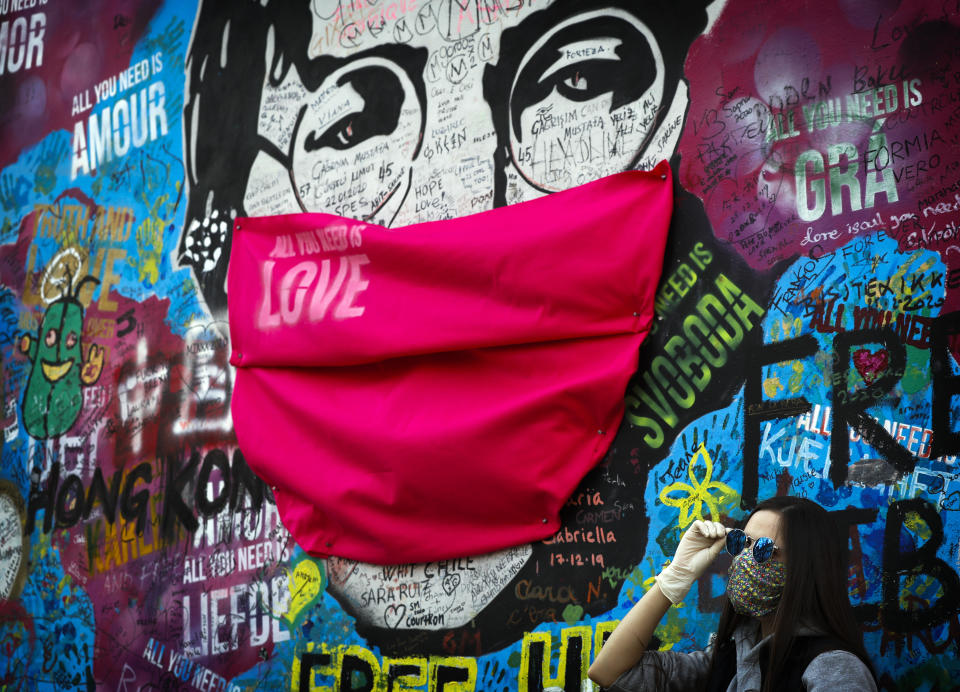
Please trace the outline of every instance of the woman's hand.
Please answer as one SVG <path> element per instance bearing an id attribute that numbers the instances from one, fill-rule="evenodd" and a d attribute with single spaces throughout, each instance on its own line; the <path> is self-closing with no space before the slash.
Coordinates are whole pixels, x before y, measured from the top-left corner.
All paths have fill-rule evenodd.
<path id="1" fill-rule="evenodd" d="M 689 527 L 682 537 L 672 561 L 661 573 L 656 580 L 662 592 L 674 604 L 681 602 L 693 584 L 706 570 L 715 559 L 724 546 L 727 529 L 720 523 L 697 520 Z"/>

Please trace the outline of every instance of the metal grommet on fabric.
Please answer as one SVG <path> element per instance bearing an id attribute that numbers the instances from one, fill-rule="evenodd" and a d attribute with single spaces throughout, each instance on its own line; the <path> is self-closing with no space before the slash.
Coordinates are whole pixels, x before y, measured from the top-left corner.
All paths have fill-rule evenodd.
<path id="1" fill-rule="evenodd" d="M 666 180 L 667 177 L 666 174 L 662 174 L 661 177 L 662 180 Z"/>
<path id="2" fill-rule="evenodd" d="M 598 429 L 597 432 L 598 435 L 603 435 L 604 433 L 605 432 L 601 429 Z"/>
<path id="3" fill-rule="evenodd" d="M 332 547 L 332 545 L 333 545 L 331 541 L 326 541 L 325 546 L 328 547 Z"/>
<path id="4" fill-rule="evenodd" d="M 545 524 L 549 522 L 548 521 L 547 517 L 543 517 L 541 522 Z"/>
<path id="5" fill-rule="evenodd" d="M 638 312 L 634 312 L 632 313 L 634 317 L 639 317 L 640 315 L 640 313 Z"/>
<path id="6" fill-rule="evenodd" d="M 236 355 L 236 359 L 237 361 L 241 361 L 243 360 L 243 356 L 242 352 L 237 352 Z"/>

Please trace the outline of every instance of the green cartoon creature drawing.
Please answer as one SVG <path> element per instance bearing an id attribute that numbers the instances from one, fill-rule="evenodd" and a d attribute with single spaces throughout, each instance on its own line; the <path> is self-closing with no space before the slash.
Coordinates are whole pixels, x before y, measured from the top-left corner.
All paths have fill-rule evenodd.
<path id="1" fill-rule="evenodd" d="M 29 435 L 37 439 L 45 439 L 59 435 L 70 429 L 78 417 L 83 401 L 82 387 L 94 384 L 99 378 L 103 366 L 104 352 L 100 346 L 92 343 L 87 352 L 87 360 L 83 360 L 80 338 L 83 326 L 84 308 L 77 298 L 81 288 L 87 282 L 100 283 L 95 277 L 87 276 L 80 280 L 71 293 L 71 278 L 68 272 L 66 279 L 66 293 L 48 305 L 41 323 L 38 338 L 31 334 L 21 334 L 19 347 L 32 363 L 22 404 L 23 423 Z"/>

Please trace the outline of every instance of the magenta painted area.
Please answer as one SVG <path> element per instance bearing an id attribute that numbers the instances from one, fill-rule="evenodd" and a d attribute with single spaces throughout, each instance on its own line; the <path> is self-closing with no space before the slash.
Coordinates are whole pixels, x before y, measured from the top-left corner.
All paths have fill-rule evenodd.
<path id="1" fill-rule="evenodd" d="M 703 198 L 717 238 L 732 245 L 753 267 L 765 268 L 784 258 L 810 251 L 801 243 L 808 225 L 822 232 L 843 231 L 834 242 L 824 242 L 821 252 L 828 252 L 852 238 L 844 225 L 879 211 L 886 227 L 892 214 L 918 211 L 918 201 L 937 192 L 945 169 L 923 176 L 923 168 L 899 169 L 921 159 L 915 154 L 951 151 L 956 146 L 944 141 L 951 109 L 946 107 L 959 87 L 956 76 L 944 74 L 933 57 L 925 58 L 924 41 L 943 46 L 942 41 L 956 38 L 957 28 L 936 20 L 940 3 L 903 3 L 895 14 L 871 15 L 877 22 L 866 24 L 852 7 L 794 3 L 779 9 L 779 23 L 760 25 L 749 7 L 727 7 L 712 31 L 694 43 L 685 69 L 697 79 L 691 80 L 689 121 L 681 143 L 683 184 Z M 820 127 L 820 120 L 805 113 L 820 101 L 846 100 L 850 94 L 875 90 L 877 84 L 894 86 L 900 94 L 900 105 L 880 126 L 891 151 L 890 165 L 897 170 L 899 201 L 889 202 L 881 192 L 873 209 L 852 210 L 845 190 L 841 213 L 833 215 L 828 201 L 826 212 L 813 224 L 798 219 L 794 167 L 802 151 L 820 151 L 826 161 L 829 146 L 848 142 L 857 148 L 862 169 L 875 117 Z M 909 108 L 902 107 L 903 80 L 916 78 L 924 102 Z M 790 133 L 789 116 L 796 134 L 779 139 L 767 137 L 772 121 L 783 115 L 784 135 Z M 918 136 L 920 143 L 905 157 L 903 141 Z"/>
<path id="2" fill-rule="evenodd" d="M 580 480 L 604 455 L 623 415 L 625 384 L 636 368 L 638 347 L 650 329 L 672 204 L 671 171 L 665 162 L 651 172 L 625 172 L 555 195 L 458 219 L 387 229 L 322 214 L 239 219 L 235 226 L 228 290 L 233 356 L 238 369 L 232 411 L 240 447 L 258 475 L 274 487 L 284 524 L 307 551 L 380 563 L 404 563 L 483 553 L 547 536 L 558 530 L 558 512 Z"/>
<path id="3" fill-rule="evenodd" d="M 691 76 L 689 119 L 680 144 L 682 184 L 702 198 L 716 237 L 731 247 L 756 269 L 767 269 L 787 257 L 825 255 L 864 234 L 882 230 L 899 241 L 900 251 L 940 250 L 949 270 L 958 267 L 958 254 L 945 251 L 956 242 L 960 206 L 956 188 L 958 143 L 952 134 L 954 111 L 960 103 L 960 75 L 944 69 L 941 48 L 960 41 L 960 30 L 949 22 L 948 7 L 936 2 L 885 3 L 865 5 L 846 3 L 789 3 L 777 8 L 777 23 L 761 23 L 750 5 L 727 6 L 712 30 L 694 44 L 687 58 L 686 73 Z M 849 143 L 857 152 L 859 195 L 843 188 L 835 211 L 830 172 L 843 173 L 846 157 L 831 167 L 829 147 Z M 818 177 L 809 164 L 806 171 L 823 181 L 824 189 L 798 199 L 797 160 L 812 151 L 820 155 L 827 171 Z M 867 94 L 872 103 L 882 99 L 889 112 L 831 122 L 828 107 L 836 105 L 842 115 L 852 94 Z M 869 206 L 865 176 L 877 174 L 868 165 L 874 156 L 895 180 L 897 199 L 881 191 Z M 803 220 L 797 208 L 805 201 L 812 206 L 816 193 L 827 197 L 824 212 L 813 220 Z M 943 312 L 960 307 L 956 287 L 948 288 Z M 912 79 L 922 101 L 908 107 L 903 98 L 913 92 L 904 84 Z M 890 108 L 894 91 L 899 105 Z M 818 112 L 820 102 L 829 106 Z"/>
<path id="4" fill-rule="evenodd" d="M 109 494 L 116 473 L 122 489 L 137 467 L 149 466 L 148 476 L 131 486 L 132 493 L 145 492 L 148 499 L 144 526 L 138 532 L 135 520 L 125 519 L 119 507 L 111 513 L 102 502 L 92 503 L 89 518 L 54 534 L 65 572 L 84 589 L 96 607 L 96 637 L 93 676 L 98 680 L 123 679 L 127 668 L 155 677 L 186 683 L 205 668 L 226 679 L 252 667 L 278 639 L 290 636 L 271 610 L 282 612 L 284 606 L 275 598 L 287 581 L 279 560 L 286 538 L 272 505 L 265 501 L 259 511 L 227 505 L 209 519 L 198 512 L 196 498 L 209 492 L 199 481 L 202 459 L 225 450 L 224 460 L 237 448 L 231 434 L 175 434 L 176 427 L 190 411 L 183 403 L 198 393 L 189 353 L 214 342 L 208 333 L 189 341 L 172 333 L 166 321 L 171 300 L 152 296 L 138 302 L 112 291 L 117 310 L 102 312 L 94 301 L 86 311 L 83 345 L 97 344 L 107 351 L 107 367 L 87 397 L 87 404 L 71 432 L 85 438 L 83 452 L 95 455 Z M 170 482 L 187 467 L 187 482 L 179 492 L 185 509 L 198 517 L 198 529 L 190 532 L 175 515 Z M 89 498 L 94 469 L 66 457 L 60 483 L 68 476 L 79 476 Z M 212 497 L 231 492 L 233 483 L 216 468 L 209 476 Z M 250 562 L 238 554 L 253 548 Z M 195 455 L 198 466 L 189 470 L 190 458 Z M 269 555 L 258 547 L 270 542 Z M 218 362 L 216 357 L 205 362 L 207 368 Z M 226 368 L 226 349 L 219 365 Z M 236 576 L 249 570 L 243 583 Z M 174 528 L 168 535 L 165 522 Z"/>
<path id="5" fill-rule="evenodd" d="M 77 118 L 71 115 L 73 99 L 88 90 L 90 101 L 94 104 L 93 85 L 129 67 L 134 47 L 147 28 L 149 22 L 162 3 L 158 0 L 135 2 L 131 0 L 84 0 L 84 2 L 51 2 L 32 5 L 33 9 L 5 16 L 4 21 L 41 12 L 45 15 L 42 64 L 4 74 L 0 98 L 2 136 L 0 140 L 0 169 L 16 159 L 18 153 L 29 148 L 52 131 L 71 128 Z"/>

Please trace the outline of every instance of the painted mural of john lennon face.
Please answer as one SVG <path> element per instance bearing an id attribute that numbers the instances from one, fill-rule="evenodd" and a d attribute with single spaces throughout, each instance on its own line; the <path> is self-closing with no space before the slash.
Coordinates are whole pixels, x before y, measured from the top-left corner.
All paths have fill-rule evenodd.
<path id="1" fill-rule="evenodd" d="M 648 168 L 675 152 L 687 103 L 682 67 L 688 45 L 707 23 L 703 0 L 643 3 L 615 0 L 594 6 L 570 0 L 549 3 L 444 1 L 392 3 L 293 0 L 282 3 L 201 4 L 188 58 L 184 118 L 184 145 L 189 173 L 187 219 L 176 260 L 191 267 L 210 310 L 218 315 L 226 309 L 225 282 L 233 216 L 322 211 L 393 226 L 463 215 L 548 194 L 629 168 Z"/>
<path id="2" fill-rule="evenodd" d="M 271 214 L 294 207 L 303 212 L 324 212 L 391 225 L 410 188 L 413 166 L 421 148 L 425 111 L 422 77 L 424 51 L 397 51 L 373 50 L 335 62 L 323 61 L 320 72 L 312 61 L 302 64 L 303 77 L 295 65 L 279 84 L 265 83 L 258 119 L 258 134 L 273 146 L 264 146 L 254 162 L 244 195 L 244 206 L 248 214 Z M 273 41 L 268 37 L 267 65 L 272 62 Z M 271 195 L 262 194 L 268 188 L 275 192 Z"/>
<path id="3" fill-rule="evenodd" d="M 418 222 L 460 216 L 532 199 L 631 168 L 649 168 L 674 154 L 688 103 L 682 68 L 688 46 L 707 24 L 704 0 L 582 2 L 578 0 L 547 2 L 440 0 L 388 4 L 369 0 L 312 1 L 201 7 L 191 51 L 189 98 L 185 98 L 185 141 L 192 177 L 181 259 L 194 267 L 207 304 L 215 313 L 226 308 L 224 288 L 232 215 L 327 212 L 396 227 Z M 441 651 L 444 634 L 459 627 L 468 632 L 482 622 L 485 649 L 515 640 L 520 617 L 528 629 L 560 615 L 548 609 L 530 610 L 515 585 L 543 584 L 554 547 L 537 542 L 474 558 L 391 569 L 332 558 L 327 561 L 328 589 L 356 619 L 358 632 L 390 650 Z M 646 535 L 636 528 L 636 516 L 624 513 L 624 541 L 606 546 L 611 564 L 634 565 Z M 228 86 L 209 82 L 200 66 L 225 60 L 239 72 Z M 200 132 L 204 99 L 238 110 L 232 124 L 216 117 Z M 590 613 L 606 612 L 613 603 L 594 598 Z M 222 144 L 208 152 L 201 144 L 208 135 Z M 410 598 L 377 598 L 383 594 L 410 594 Z M 555 566 L 550 572 L 565 580 L 565 571 Z M 235 156 L 232 164 L 210 154 Z"/>

